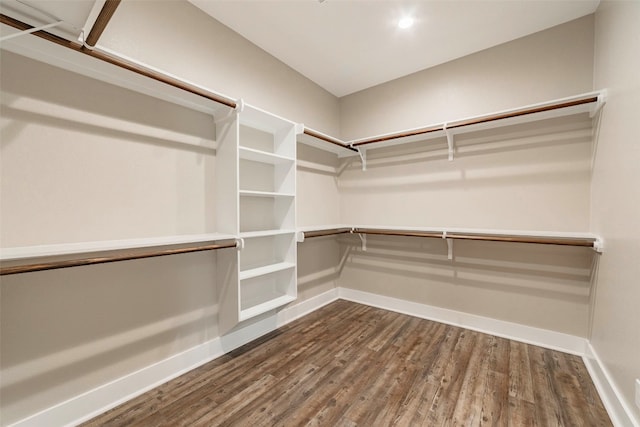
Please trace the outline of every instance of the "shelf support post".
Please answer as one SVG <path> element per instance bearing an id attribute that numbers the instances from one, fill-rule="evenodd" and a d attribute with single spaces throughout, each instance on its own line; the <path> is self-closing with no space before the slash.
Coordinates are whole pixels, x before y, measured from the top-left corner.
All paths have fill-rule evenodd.
<path id="1" fill-rule="evenodd" d="M 453 260 L 453 239 L 447 237 L 447 233 L 445 230 L 442 235 L 442 239 L 446 240 L 448 252 L 447 253 L 447 259 L 449 260 Z"/>
<path id="2" fill-rule="evenodd" d="M 362 171 L 366 171 L 367 169 L 367 165 L 366 148 L 362 147 L 355 147 L 359 155 L 362 162 Z"/>
<path id="3" fill-rule="evenodd" d="M 361 244 L 362 250 L 366 252 L 367 250 L 367 239 L 365 234 L 363 234 L 359 233 L 358 235 L 361 241 Z"/>
<path id="4" fill-rule="evenodd" d="M 446 122 L 443 127 L 444 130 L 446 135 L 448 147 L 448 159 L 449 161 L 453 161 L 454 157 L 454 135 L 452 130 L 447 128 L 448 124 Z"/>

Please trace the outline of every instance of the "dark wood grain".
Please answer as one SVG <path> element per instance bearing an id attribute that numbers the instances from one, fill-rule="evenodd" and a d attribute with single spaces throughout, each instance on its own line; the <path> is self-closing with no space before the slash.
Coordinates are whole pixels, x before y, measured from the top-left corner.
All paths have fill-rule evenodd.
<path id="1" fill-rule="evenodd" d="M 90 46 L 95 46 L 119 5 L 121 0 L 106 0 L 94 24 L 85 41 L 86 44 Z"/>
<path id="2" fill-rule="evenodd" d="M 611 422 L 579 357 L 464 329 L 340 300 L 310 314 L 274 332 L 144 394 L 84 424 L 88 426 L 362 426 L 428 426 L 453 425 L 476 426 L 610 426 Z"/>
<path id="3" fill-rule="evenodd" d="M 357 152 L 357 149 L 354 148 L 341 141 L 336 138 L 323 134 L 308 128 L 304 128 L 304 134 L 308 135 L 321 140 L 351 151 Z"/>
<path id="4" fill-rule="evenodd" d="M 345 234 L 351 233 L 352 229 L 350 228 L 336 228 L 334 229 L 321 230 L 313 231 L 305 231 L 304 234 L 305 239 L 308 238 L 328 236 L 332 235 Z"/>
<path id="5" fill-rule="evenodd" d="M 58 269 L 99 264 L 132 260 L 164 256 L 206 251 L 228 248 L 236 248 L 236 240 L 230 241 L 215 243 L 208 242 L 186 247 L 137 251 L 133 252 L 129 251 L 124 253 L 120 251 L 111 255 L 78 259 L 56 261 L 28 264 L 6 267 L 0 267 L 0 276 Z"/>
<path id="6" fill-rule="evenodd" d="M 96 50 L 83 49 L 82 44 L 64 39 L 45 31 L 36 31 L 32 35 L 86 55 L 146 77 L 174 87 L 232 108 L 236 108 L 236 101 L 229 99 L 171 77 L 167 75 L 127 61 L 121 58 Z M 0 23 L 10 26 L 19 30 L 28 30 L 34 27 L 20 21 L 0 13 Z"/>
<path id="7" fill-rule="evenodd" d="M 538 107 L 522 109 L 508 113 L 491 115 L 452 123 L 447 125 L 447 129 L 452 129 L 472 125 L 490 122 L 510 118 L 560 109 L 592 103 L 598 102 L 598 96 L 590 96 L 585 98 Z"/>

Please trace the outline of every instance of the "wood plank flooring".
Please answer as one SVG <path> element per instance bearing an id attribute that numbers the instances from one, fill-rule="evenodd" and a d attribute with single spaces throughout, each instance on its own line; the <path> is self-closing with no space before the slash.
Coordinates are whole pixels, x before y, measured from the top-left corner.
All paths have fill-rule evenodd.
<path id="1" fill-rule="evenodd" d="M 83 425 L 88 426 L 462 426 L 607 426 L 611 423 L 582 361 L 579 357 L 422 319 L 340 300 L 107 412 Z"/>

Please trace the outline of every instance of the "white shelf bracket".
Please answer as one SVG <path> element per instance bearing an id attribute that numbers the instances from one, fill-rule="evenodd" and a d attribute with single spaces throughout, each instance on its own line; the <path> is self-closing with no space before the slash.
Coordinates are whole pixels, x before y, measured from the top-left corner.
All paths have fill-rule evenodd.
<path id="1" fill-rule="evenodd" d="M 362 170 L 365 171 L 367 170 L 367 161 L 366 150 L 363 146 L 362 148 L 355 147 L 359 155 L 362 162 Z"/>
<path id="2" fill-rule="evenodd" d="M 58 21 L 53 23 L 52 23 L 33 28 L 10 34 L 0 38 L 0 43 L 10 39 L 24 35 L 51 28 L 61 25 L 65 23 L 64 21 Z"/>
<path id="3" fill-rule="evenodd" d="M 367 251 L 367 239 L 365 234 L 361 234 L 359 233 L 358 235 L 361 241 L 361 246 L 363 251 Z"/>
<path id="4" fill-rule="evenodd" d="M 448 147 L 448 159 L 449 161 L 453 161 L 454 157 L 454 135 L 452 130 L 447 128 L 448 124 L 445 123 L 443 127 L 444 130 L 446 135 Z"/>
<path id="5" fill-rule="evenodd" d="M 299 244 L 300 243 L 304 242 L 305 238 L 304 232 L 300 231 L 299 231 L 297 232 L 296 233 L 296 240 Z"/>
<path id="6" fill-rule="evenodd" d="M 300 123 L 296 123 L 295 126 L 295 131 L 296 135 L 300 135 L 304 133 L 305 128 L 304 124 Z"/>
<path id="7" fill-rule="evenodd" d="M 236 238 L 236 248 L 239 250 L 243 250 L 245 246 L 245 242 L 243 238 Z"/>
<path id="8" fill-rule="evenodd" d="M 446 240 L 448 252 L 447 257 L 448 260 L 453 260 L 453 239 L 447 237 L 447 233 L 445 230 L 442 235 L 442 239 Z"/>
<path id="9" fill-rule="evenodd" d="M 214 121 L 216 125 L 222 123 L 223 123 L 231 119 L 236 117 L 237 114 L 241 113 L 244 109 L 245 104 L 242 98 L 241 98 L 236 101 L 236 106 L 234 109 L 230 109 L 230 110 L 226 115 L 221 118 L 217 119 L 216 120 L 214 116 Z"/>
<path id="10" fill-rule="evenodd" d="M 604 242 L 602 238 L 597 238 L 593 244 L 593 249 L 598 253 L 603 253 L 604 247 Z"/>
<path id="11" fill-rule="evenodd" d="M 607 94 L 607 90 L 602 90 L 604 91 L 600 92 L 597 98 L 596 106 L 590 114 L 590 118 L 592 118 L 596 116 L 601 110 L 606 103 Z"/>

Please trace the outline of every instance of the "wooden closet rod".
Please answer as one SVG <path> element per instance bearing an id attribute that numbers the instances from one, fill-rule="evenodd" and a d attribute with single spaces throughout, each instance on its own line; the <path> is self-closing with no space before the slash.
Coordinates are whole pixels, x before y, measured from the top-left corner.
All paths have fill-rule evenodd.
<path id="1" fill-rule="evenodd" d="M 352 228 L 335 228 L 337 229 L 332 229 L 313 231 L 308 231 L 304 232 L 305 239 L 308 238 L 327 236 L 334 235 L 344 234 L 348 234 L 352 232 Z"/>
<path id="2" fill-rule="evenodd" d="M 163 256 L 230 248 L 235 248 L 236 244 L 235 240 L 218 243 L 205 244 L 173 249 L 169 249 L 113 255 L 80 259 L 75 259 L 42 263 L 4 267 L 0 267 L 0 276 L 65 268 L 107 263 L 148 258 Z"/>
<path id="3" fill-rule="evenodd" d="M 542 236 L 529 236 L 494 234 L 465 233 L 457 232 L 446 232 L 446 236 L 442 231 L 421 231 L 399 230 L 370 229 L 364 228 L 354 228 L 352 232 L 356 234 L 367 234 L 396 236 L 415 237 L 442 238 L 468 240 L 527 243 L 553 245 L 588 247 L 593 247 L 596 242 L 596 238 L 582 238 L 564 237 Z"/>
<path id="4" fill-rule="evenodd" d="M 586 98 L 544 106 L 519 110 L 507 113 L 489 116 L 457 122 L 447 125 L 447 129 L 452 129 L 472 125 L 510 118 L 549 111 L 576 106 L 590 103 L 594 103 L 598 101 L 598 96 L 592 96 Z"/>
<path id="5" fill-rule="evenodd" d="M 416 237 L 438 238 L 442 238 L 443 233 L 438 231 L 415 231 L 393 230 L 365 229 L 367 228 L 354 228 L 352 233 L 361 234 L 384 235 L 393 236 Z"/>
<path id="6" fill-rule="evenodd" d="M 352 151 L 357 152 L 356 149 L 336 139 L 326 135 L 319 133 L 305 127 L 304 133 L 308 135 L 341 147 Z"/>
<path id="7" fill-rule="evenodd" d="M 446 125 L 446 129 L 452 129 L 510 118 L 549 111 L 597 102 L 598 96 L 590 96 L 585 98 L 538 107 L 522 109 L 502 114 L 493 115 L 455 122 Z M 445 130 L 445 124 L 411 131 L 405 131 L 387 135 L 353 142 L 349 144 L 352 148 L 368 144 L 383 142 L 406 137 L 436 132 Z"/>
<path id="8" fill-rule="evenodd" d="M 401 132 L 395 134 L 367 139 L 356 142 L 349 144 L 353 147 L 369 144 L 381 142 L 412 136 L 426 134 L 430 133 L 444 130 L 444 126 L 433 126 L 435 127 L 430 127 L 411 131 Z"/>
<path id="9" fill-rule="evenodd" d="M 45 31 L 38 31 L 33 33 L 33 35 L 88 56 L 133 72 L 138 74 L 174 87 L 232 108 L 236 108 L 236 102 L 232 100 L 210 92 L 163 74 L 124 60 L 115 56 L 111 55 L 95 50 L 83 49 L 82 44 L 64 39 Z M 22 31 L 28 30 L 34 28 L 30 25 L 0 13 L 0 23 L 7 25 Z"/>
<path id="10" fill-rule="evenodd" d="M 85 40 L 85 44 L 86 44 L 92 47 L 96 45 L 99 39 L 116 10 L 120 4 L 121 0 L 106 0 L 94 24 Z"/>

